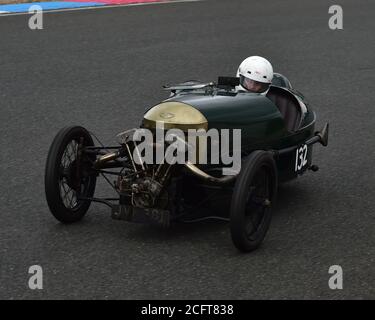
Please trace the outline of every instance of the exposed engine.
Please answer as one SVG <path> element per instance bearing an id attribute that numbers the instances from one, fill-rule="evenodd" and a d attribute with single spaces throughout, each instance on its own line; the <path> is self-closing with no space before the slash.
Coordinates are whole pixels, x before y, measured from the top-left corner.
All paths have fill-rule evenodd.
<path id="1" fill-rule="evenodd" d="M 121 195 L 128 197 L 130 197 L 132 206 L 139 207 L 145 208 L 152 207 L 166 208 L 168 201 L 168 192 L 164 189 L 163 182 L 167 179 L 160 179 L 160 177 L 153 175 L 148 175 L 147 171 L 142 173 L 143 177 L 137 177 L 132 174 L 129 176 L 119 176 L 117 183 L 117 187 Z"/>

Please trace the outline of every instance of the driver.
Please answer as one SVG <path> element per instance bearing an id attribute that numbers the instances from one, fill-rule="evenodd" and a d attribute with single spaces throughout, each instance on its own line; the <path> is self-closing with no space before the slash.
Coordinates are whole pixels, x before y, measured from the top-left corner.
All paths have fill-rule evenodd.
<path id="1" fill-rule="evenodd" d="M 262 57 L 258 56 L 250 56 L 243 61 L 238 68 L 237 75 L 240 79 L 240 84 L 237 88 L 237 90 L 247 91 L 261 94 L 266 96 L 273 77 L 273 68 L 270 62 L 266 59 Z"/>

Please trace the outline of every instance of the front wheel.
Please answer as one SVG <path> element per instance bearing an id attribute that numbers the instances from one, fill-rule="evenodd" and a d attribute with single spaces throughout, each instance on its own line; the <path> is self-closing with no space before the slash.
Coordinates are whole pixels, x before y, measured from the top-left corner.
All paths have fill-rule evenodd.
<path id="1" fill-rule="evenodd" d="M 81 150 L 85 147 L 94 145 L 92 138 L 88 131 L 82 127 L 76 126 L 64 128 L 57 134 L 53 141 L 48 154 L 45 171 L 45 192 L 48 205 L 51 212 L 56 219 L 64 223 L 71 223 L 81 220 L 89 208 L 91 201 L 85 199 L 93 196 L 96 184 L 96 174 L 91 171 L 93 159 L 84 154 Z"/>
<path id="2" fill-rule="evenodd" d="M 268 230 L 271 220 L 271 207 L 276 197 L 278 179 L 277 178 L 277 171 L 275 162 L 271 153 L 264 151 L 258 150 L 253 152 L 243 161 L 241 171 L 236 181 L 231 202 L 230 222 L 231 236 L 234 244 L 241 252 L 249 252 L 255 250 L 262 242 Z"/>

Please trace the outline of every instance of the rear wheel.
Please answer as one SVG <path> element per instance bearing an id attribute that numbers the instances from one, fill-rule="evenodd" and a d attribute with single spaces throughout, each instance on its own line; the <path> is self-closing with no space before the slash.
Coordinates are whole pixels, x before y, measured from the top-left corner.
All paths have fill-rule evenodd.
<path id="1" fill-rule="evenodd" d="M 271 207 L 276 197 L 277 187 L 277 169 L 272 154 L 268 152 L 258 150 L 251 153 L 243 162 L 240 174 L 236 181 L 231 202 L 230 225 L 232 239 L 234 244 L 240 251 L 247 252 L 255 250 L 262 242 L 269 228 L 271 220 Z"/>
<path id="2" fill-rule="evenodd" d="M 92 162 L 95 158 L 90 158 L 82 152 L 82 147 L 94 145 L 92 138 L 87 130 L 82 127 L 76 126 L 62 128 L 53 141 L 48 154 L 45 172 L 45 190 L 47 202 L 51 212 L 56 219 L 64 223 L 71 223 L 81 220 L 89 208 L 91 201 L 81 199 L 92 197 L 95 191 L 96 179 L 96 174 L 91 172 Z"/>

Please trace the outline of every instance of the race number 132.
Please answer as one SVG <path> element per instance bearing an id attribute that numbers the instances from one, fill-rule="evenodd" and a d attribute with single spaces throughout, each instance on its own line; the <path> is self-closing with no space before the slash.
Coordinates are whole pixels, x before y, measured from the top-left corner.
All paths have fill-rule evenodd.
<path id="1" fill-rule="evenodd" d="M 297 172 L 303 169 L 306 165 L 308 161 L 307 162 L 308 146 L 305 144 L 296 149 L 295 167 L 295 171 Z"/>

